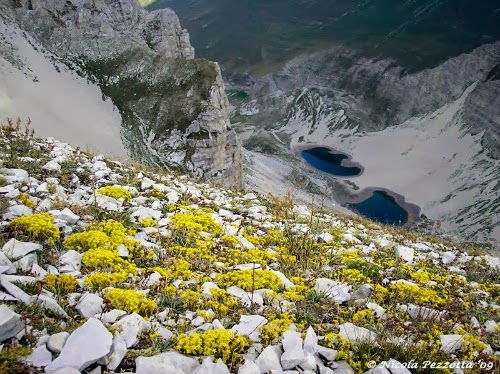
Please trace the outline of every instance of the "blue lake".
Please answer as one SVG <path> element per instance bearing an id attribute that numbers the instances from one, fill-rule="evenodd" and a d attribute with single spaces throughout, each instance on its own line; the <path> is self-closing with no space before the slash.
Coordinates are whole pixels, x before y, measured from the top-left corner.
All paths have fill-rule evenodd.
<path id="1" fill-rule="evenodd" d="M 409 218 L 408 212 L 401 206 L 396 201 L 389 193 L 381 190 L 374 190 L 371 196 L 360 202 L 356 203 L 352 203 L 345 201 L 343 205 L 345 205 L 352 210 L 374 221 L 385 224 L 392 225 L 403 225 L 407 223 Z M 349 158 L 347 155 L 337 152 L 325 147 L 316 147 L 301 151 L 301 155 L 307 163 L 320 171 L 341 177 L 355 177 L 361 174 L 361 167 L 355 166 L 345 166 L 341 165 L 342 161 Z"/>
<path id="2" fill-rule="evenodd" d="M 314 148 L 308 149 L 301 152 L 301 155 L 307 163 L 319 170 L 336 176 L 350 177 L 359 175 L 361 172 L 361 168 L 354 166 L 342 166 L 341 164 L 343 159 L 348 159 L 347 155 L 340 153 L 335 153 L 330 149 L 323 147 L 316 147 Z"/>
<path id="3" fill-rule="evenodd" d="M 377 190 L 373 192 L 372 196 L 359 203 L 346 204 L 348 207 L 362 215 L 374 221 L 389 225 L 405 225 L 408 221 L 408 212 L 396 203 L 395 199 L 386 192 L 384 191 Z"/>

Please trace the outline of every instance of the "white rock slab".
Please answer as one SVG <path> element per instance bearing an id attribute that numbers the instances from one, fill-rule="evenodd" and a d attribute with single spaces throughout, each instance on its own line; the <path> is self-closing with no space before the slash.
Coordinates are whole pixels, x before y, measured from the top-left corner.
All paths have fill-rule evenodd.
<path id="1" fill-rule="evenodd" d="M 244 365 L 241 366 L 238 371 L 238 374 L 261 374 L 260 368 L 252 361 L 247 359 L 244 364 Z"/>
<path id="2" fill-rule="evenodd" d="M 47 349 L 45 345 L 41 345 L 33 350 L 31 354 L 26 357 L 23 361 L 28 364 L 38 368 L 42 367 L 46 367 L 48 365 L 52 362 L 52 353 Z"/>
<path id="3" fill-rule="evenodd" d="M 260 341 L 260 332 L 258 328 L 266 324 L 268 321 L 265 317 L 258 315 L 241 315 L 239 324 L 233 326 L 231 330 L 238 335 L 247 335 L 251 340 L 256 341 Z"/>
<path id="4" fill-rule="evenodd" d="M 61 332 L 59 333 L 53 334 L 48 340 L 46 345 L 47 345 L 48 350 L 56 354 L 60 353 L 64 347 L 68 338 L 69 338 L 70 334 L 66 332 Z"/>
<path id="5" fill-rule="evenodd" d="M 208 357 L 209 358 L 204 359 L 201 366 L 194 370 L 191 374 L 230 374 L 230 372 L 226 365 L 220 359 L 215 363 L 212 362 L 212 358 Z"/>
<path id="6" fill-rule="evenodd" d="M 114 326 L 120 328 L 121 332 L 118 334 L 123 337 L 128 349 L 134 345 L 138 342 L 138 334 L 151 325 L 146 321 L 137 313 L 133 313 L 124 317 L 115 323 Z"/>
<path id="7" fill-rule="evenodd" d="M 398 245 L 395 250 L 396 258 L 402 259 L 404 261 L 409 264 L 413 264 L 414 255 L 415 251 L 414 248 L 406 247 L 407 246 Z"/>
<path id="8" fill-rule="evenodd" d="M 283 335 L 284 337 L 282 341 L 284 353 L 281 356 L 281 363 L 283 370 L 293 369 L 298 365 L 304 360 L 304 352 L 302 346 L 302 341 L 301 334 L 295 331 L 288 330 Z"/>
<path id="9" fill-rule="evenodd" d="M 104 301 L 99 295 L 90 293 L 86 293 L 82 295 L 82 296 L 79 302 L 75 307 L 78 312 L 84 317 L 92 317 L 96 315 L 101 313 L 103 309 Z"/>
<path id="10" fill-rule="evenodd" d="M 339 302 L 349 301 L 351 298 L 351 294 L 352 286 L 350 285 L 340 283 L 327 278 L 317 278 L 314 288 L 317 292 L 325 293 L 326 296 L 334 299 L 334 301 Z"/>
<path id="11" fill-rule="evenodd" d="M 42 245 L 37 243 L 25 242 L 19 241 L 15 239 L 11 239 L 3 246 L 2 251 L 10 260 L 17 260 L 27 255 L 28 254 L 42 249 Z"/>
<path id="12" fill-rule="evenodd" d="M 108 369 L 113 371 L 118 367 L 125 356 L 128 350 L 125 341 L 122 336 L 118 335 L 113 339 L 113 342 L 111 352 L 108 357 L 109 359 L 107 366 Z"/>
<path id="13" fill-rule="evenodd" d="M 60 355 L 50 364 L 45 368 L 46 374 L 52 374 L 62 368 L 68 367 L 76 369 L 81 371 L 99 360 L 109 354 L 112 344 L 112 335 L 104 326 L 100 321 L 94 318 L 89 318 L 85 323 L 73 332 L 67 340 L 65 345 Z"/>
<path id="14" fill-rule="evenodd" d="M 377 338 L 377 334 L 365 328 L 356 326 L 350 322 L 348 323 L 344 323 L 339 326 L 339 334 L 344 338 L 348 340 L 353 344 L 364 342 L 375 342 Z"/>
<path id="15" fill-rule="evenodd" d="M 17 335 L 24 327 L 21 321 L 20 316 L 12 310 L 6 305 L 0 305 L 0 343 L 8 339 Z"/>
<path id="16" fill-rule="evenodd" d="M 181 374 L 193 372 L 199 365 L 198 361 L 194 358 L 185 356 L 177 352 L 166 352 L 164 353 L 150 357 L 143 357 L 141 356 L 136 359 L 136 374 L 146 374 L 169 373 Z"/>
<path id="17" fill-rule="evenodd" d="M 461 343 L 462 345 L 463 340 L 462 336 L 457 334 L 452 334 L 450 335 L 442 335 L 440 336 L 441 346 L 441 350 L 448 353 L 452 353 L 461 348 Z"/>
<path id="18" fill-rule="evenodd" d="M 258 357 L 255 362 L 258 367 L 262 373 L 267 373 L 275 371 L 280 372 L 282 371 L 282 368 L 280 360 L 281 356 L 281 349 L 277 346 L 267 346 L 261 353 Z"/>

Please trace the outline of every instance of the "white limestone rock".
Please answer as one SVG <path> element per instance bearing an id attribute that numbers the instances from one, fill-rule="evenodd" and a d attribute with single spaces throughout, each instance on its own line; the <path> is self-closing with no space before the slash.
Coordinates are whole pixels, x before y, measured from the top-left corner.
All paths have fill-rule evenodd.
<path id="1" fill-rule="evenodd" d="M 15 239 L 11 239 L 2 247 L 2 251 L 9 259 L 14 261 L 22 258 L 30 253 L 38 251 L 42 249 L 42 245 L 37 243 L 25 242 L 19 241 Z"/>
<path id="2" fill-rule="evenodd" d="M 402 259 L 404 261 L 408 264 L 412 264 L 413 262 L 415 250 L 412 248 L 400 245 L 398 245 L 395 250 L 396 258 Z"/>
<path id="3" fill-rule="evenodd" d="M 177 352 L 166 352 L 155 356 L 149 357 L 145 357 L 141 356 L 136 359 L 136 374 L 151 374 L 164 373 L 181 374 L 194 372 L 199 365 L 198 361 L 194 358 L 185 356 Z"/>
<path id="4" fill-rule="evenodd" d="M 23 361 L 27 364 L 31 365 L 38 368 L 45 367 L 52 362 L 52 354 L 45 345 L 41 345 L 33 350 L 31 354 L 26 357 Z"/>
<path id="5" fill-rule="evenodd" d="M 222 359 L 217 360 L 217 362 L 212 362 L 212 357 L 207 357 L 209 358 L 204 359 L 201 366 L 200 366 L 194 370 L 191 374 L 230 374 L 230 372 L 226 365 L 220 360 Z"/>
<path id="6" fill-rule="evenodd" d="M 283 370 L 293 369 L 304 360 L 304 352 L 302 346 L 302 341 L 301 334 L 295 331 L 289 331 L 284 332 L 282 343 L 284 352 L 281 356 L 281 363 Z"/>
<path id="7" fill-rule="evenodd" d="M 6 255 L 4 252 L 0 252 L 0 267 L 4 270 L 0 273 L 11 274 L 15 274 L 17 270 L 16 269 L 16 268 Z"/>
<path id="8" fill-rule="evenodd" d="M 277 346 L 267 346 L 261 353 L 258 357 L 255 362 L 258 367 L 262 373 L 268 373 L 272 371 L 276 371 L 281 372 L 282 368 L 280 360 L 281 358 L 281 349 Z"/>
<path id="9" fill-rule="evenodd" d="M 36 253 L 31 253 L 14 262 L 13 264 L 17 270 L 19 270 L 23 272 L 28 272 L 37 262 L 38 257 Z"/>
<path id="10" fill-rule="evenodd" d="M 52 374 L 63 368 L 70 367 L 81 371 L 98 361 L 109 353 L 112 345 L 112 335 L 104 326 L 100 321 L 94 318 L 89 318 L 85 323 L 73 332 L 67 340 L 61 353 L 56 359 L 45 368 L 46 374 Z"/>
<path id="11" fill-rule="evenodd" d="M 122 336 L 128 349 L 138 342 L 138 338 L 139 333 L 148 328 L 150 324 L 146 321 L 137 313 L 133 313 L 126 316 L 116 322 L 114 326 L 120 329 L 122 331 L 118 334 Z"/>
<path id="12" fill-rule="evenodd" d="M 441 350 L 448 353 L 452 353 L 459 349 L 460 349 L 463 339 L 461 335 L 455 334 L 452 334 L 448 335 L 442 335 L 440 336 L 441 346 Z"/>
<path id="13" fill-rule="evenodd" d="M 303 345 L 304 351 L 304 352 L 308 353 L 312 355 L 316 353 L 318 348 L 318 339 L 316 334 L 313 328 L 310 326 L 307 330 Z"/>
<path id="14" fill-rule="evenodd" d="M 11 169 L 3 168 L 1 169 L 0 170 L 0 175 L 2 175 L 5 179 L 7 183 L 7 184 L 20 183 L 29 183 L 29 177 L 28 172 L 22 169 Z"/>
<path id="15" fill-rule="evenodd" d="M 448 251 L 444 253 L 442 257 L 442 263 L 445 264 L 449 264 L 453 262 L 456 258 L 456 254 L 455 253 L 451 251 Z"/>
<path id="16" fill-rule="evenodd" d="M 351 298 L 350 292 L 353 286 L 349 285 L 340 283 L 327 278 L 317 278 L 314 288 L 317 291 L 325 294 L 326 296 L 334 299 L 334 301 L 339 302 L 349 301 Z"/>
<path id="17" fill-rule="evenodd" d="M 484 323 L 486 333 L 494 333 L 496 330 L 497 324 L 496 322 L 492 320 L 489 320 Z"/>
<path id="18" fill-rule="evenodd" d="M 317 350 L 317 354 L 323 358 L 324 360 L 328 362 L 335 361 L 338 355 L 338 351 L 333 349 L 321 346 L 318 345 Z"/>
<path id="19" fill-rule="evenodd" d="M 344 338 L 348 340 L 353 344 L 357 344 L 363 342 L 375 342 L 377 338 L 377 334 L 365 328 L 357 326 L 349 322 L 350 323 L 344 323 L 339 326 L 339 334 Z"/>
<path id="20" fill-rule="evenodd" d="M 260 332 L 258 328 L 266 324 L 268 321 L 265 317 L 258 315 L 241 315 L 239 324 L 233 326 L 231 330 L 238 335 L 247 335 L 251 340 L 256 341 L 260 341 Z"/>
<path id="21" fill-rule="evenodd" d="M 69 273 L 75 275 L 79 275 L 81 267 L 81 262 L 82 254 L 74 250 L 69 250 L 62 254 L 59 261 L 60 262 L 59 273 Z"/>
<path id="22" fill-rule="evenodd" d="M 98 194 L 97 194 L 95 198 L 95 200 L 98 206 L 103 209 L 110 211 L 118 211 L 122 208 L 123 202 L 110 197 Z"/>
<path id="23" fill-rule="evenodd" d="M 282 272 L 274 270 L 271 270 L 274 274 L 278 276 L 283 283 L 283 286 L 287 289 L 294 286 L 294 285 Z"/>
<path id="24" fill-rule="evenodd" d="M 43 166 L 42 167 L 43 170 L 52 171 L 61 171 L 61 166 L 57 161 L 53 160 L 52 160 L 48 162 Z"/>
<path id="25" fill-rule="evenodd" d="M 125 356 L 128 350 L 125 341 L 121 335 L 118 335 L 114 337 L 112 345 L 111 352 L 108 357 L 108 361 L 107 368 L 112 371 L 118 367 Z"/>
<path id="26" fill-rule="evenodd" d="M 19 315 L 12 310 L 7 306 L 2 304 L 0 307 L 0 343 L 15 336 L 21 331 L 24 327 Z"/>
<path id="27" fill-rule="evenodd" d="M 208 297 L 212 297 L 211 289 L 221 289 L 213 282 L 206 282 L 202 284 L 202 295 Z"/>
<path id="28" fill-rule="evenodd" d="M 7 220 L 11 220 L 17 217 L 23 216 L 32 215 L 33 212 L 32 209 L 24 205 L 20 204 L 21 205 L 15 205 L 8 208 L 5 212 L 2 217 Z"/>
<path id="29" fill-rule="evenodd" d="M 135 210 L 131 215 L 131 217 L 135 217 L 139 223 L 143 219 L 151 218 L 157 221 L 160 219 L 162 214 L 161 211 L 157 210 L 147 207 L 142 206 Z"/>
<path id="30" fill-rule="evenodd" d="M 84 293 L 75 308 L 83 317 L 92 317 L 96 315 L 101 313 L 103 309 L 104 301 L 99 295 L 91 293 Z"/>
<path id="31" fill-rule="evenodd" d="M 54 334 L 48 339 L 47 344 L 47 349 L 53 353 L 58 354 L 62 351 L 66 342 L 70 335 L 69 333 L 65 332 L 61 332 L 59 333 Z"/>
<path id="32" fill-rule="evenodd" d="M 70 318 L 69 317 L 62 307 L 52 298 L 46 295 L 42 294 L 41 294 L 37 296 L 33 296 L 34 301 L 39 304 L 40 304 L 45 308 L 50 310 L 62 317 L 66 319 Z"/>
<path id="33" fill-rule="evenodd" d="M 238 374 L 261 374 L 260 368 L 253 361 L 246 359 L 244 365 L 241 366 L 238 371 Z"/>
<path id="34" fill-rule="evenodd" d="M 112 323 L 116 322 L 117 319 L 127 314 L 125 311 L 116 309 L 114 309 L 110 311 L 105 313 L 96 315 L 95 317 L 101 320 L 102 322 L 107 323 Z"/>
<path id="35" fill-rule="evenodd" d="M 0 278 L 0 284 L 5 291 L 20 301 L 27 305 L 28 305 L 34 302 L 33 297 L 29 295 L 21 289 L 9 281 L 6 277 L 6 275 L 1 275 Z M 16 282 L 17 277 L 11 280 Z"/>
<path id="36" fill-rule="evenodd" d="M 55 219 L 64 221 L 65 222 L 69 225 L 73 225 L 77 223 L 80 218 L 81 217 L 75 214 L 68 208 L 64 208 L 62 211 L 58 210 L 52 210 L 48 212 L 55 218 Z"/>

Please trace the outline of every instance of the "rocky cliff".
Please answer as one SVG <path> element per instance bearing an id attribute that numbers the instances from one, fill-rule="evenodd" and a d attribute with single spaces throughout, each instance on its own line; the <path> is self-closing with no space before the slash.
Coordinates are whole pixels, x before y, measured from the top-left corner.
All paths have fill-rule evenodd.
<path id="1" fill-rule="evenodd" d="M 4 12 L 57 59 L 100 86 L 103 96 L 110 97 L 122 116 L 122 139 L 132 158 L 159 166 L 186 169 L 198 176 L 209 179 L 217 178 L 218 182 L 237 188 L 242 188 L 241 148 L 236 134 L 230 129 L 225 91 L 217 64 L 203 59 L 194 59 L 194 50 L 190 45 L 188 32 L 182 29 L 174 12 L 168 9 L 154 12 L 145 12 L 137 0 L 78 0 L 67 1 L 13 0 Z"/>

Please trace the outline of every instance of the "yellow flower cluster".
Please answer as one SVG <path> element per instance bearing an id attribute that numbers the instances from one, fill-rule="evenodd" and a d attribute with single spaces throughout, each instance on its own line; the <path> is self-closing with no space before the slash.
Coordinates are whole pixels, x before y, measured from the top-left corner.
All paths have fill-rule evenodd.
<path id="1" fill-rule="evenodd" d="M 219 316 L 226 316 L 230 310 L 234 309 L 240 306 L 239 300 L 231 295 L 225 290 L 214 288 L 210 290 L 212 297 L 205 302 L 205 308 L 213 310 Z"/>
<path id="2" fill-rule="evenodd" d="M 183 334 L 180 336 L 175 348 L 181 352 L 190 355 L 214 356 L 216 359 L 220 358 L 225 362 L 231 362 L 241 356 L 250 347 L 250 342 L 247 336 L 235 336 L 231 330 L 218 329 L 216 330 L 210 330 L 200 333 L 192 334 L 188 336 Z"/>
<path id="3" fill-rule="evenodd" d="M 35 202 L 31 200 L 29 194 L 28 194 L 24 192 L 19 195 L 18 199 L 20 203 L 32 209 L 36 206 Z"/>
<path id="4" fill-rule="evenodd" d="M 352 316 L 352 322 L 357 325 L 364 324 L 374 323 L 374 315 L 372 310 L 370 309 L 365 309 L 357 312 Z"/>
<path id="5" fill-rule="evenodd" d="M 293 302 L 298 301 L 304 300 L 306 291 L 307 291 L 307 287 L 298 285 L 299 286 L 293 286 L 284 291 L 283 290 L 282 296 L 286 299 Z"/>
<path id="6" fill-rule="evenodd" d="M 418 286 L 405 283 L 401 282 L 397 282 L 390 285 L 390 290 L 394 296 L 398 298 L 400 302 L 414 302 L 420 304 L 442 305 L 446 303 L 447 299 L 446 297 L 441 297 L 435 290 L 427 288 L 423 288 Z"/>
<path id="7" fill-rule="evenodd" d="M 76 277 L 71 275 L 65 274 L 61 274 L 57 275 L 53 274 L 47 274 L 44 279 L 47 287 L 51 292 L 58 294 L 65 294 L 76 291 L 78 284 Z"/>
<path id="8" fill-rule="evenodd" d="M 185 231 L 189 234 L 198 234 L 202 231 L 210 233 L 217 236 L 223 234 L 223 231 L 220 225 L 216 223 L 213 217 L 209 214 L 203 211 L 199 210 L 195 210 L 189 212 L 179 213 L 172 216 L 170 224 L 174 229 L 179 230 Z"/>
<path id="9" fill-rule="evenodd" d="M 285 331 L 287 331 L 291 324 L 295 322 L 295 316 L 289 313 L 282 313 L 281 315 L 275 316 L 270 316 L 268 319 L 268 323 L 264 325 L 259 328 L 261 335 L 262 340 L 265 345 L 270 344 L 281 337 Z"/>
<path id="10" fill-rule="evenodd" d="M 109 248 L 111 245 L 111 241 L 109 237 L 104 233 L 100 231 L 96 230 L 89 230 L 84 232 L 79 233 L 75 233 L 68 236 L 64 242 L 65 249 L 70 250 L 75 250 L 79 252 L 83 252 L 94 249 L 101 248 Z"/>
<path id="11" fill-rule="evenodd" d="M 274 272 L 267 270 L 237 270 L 233 271 L 230 271 L 224 274 L 219 274 L 215 277 L 215 281 L 219 286 L 224 288 L 235 285 L 247 291 L 250 291 L 265 288 L 271 289 L 277 292 L 283 285 L 281 280 Z"/>
<path id="12" fill-rule="evenodd" d="M 105 298 L 110 304 L 112 308 L 123 310 L 131 313 L 134 312 L 142 315 L 147 316 L 151 315 L 156 309 L 157 305 L 154 301 L 147 298 L 144 294 L 136 292 L 137 291 L 117 288 L 114 288 L 105 293 Z"/>
<path id="13" fill-rule="evenodd" d="M 50 243 L 54 243 L 60 239 L 60 234 L 59 230 L 55 225 L 53 216 L 48 213 L 38 213 L 33 215 L 17 217 L 11 221 L 10 225 L 16 230 L 22 231 L 32 239 L 39 240 L 46 240 Z"/>
<path id="14" fill-rule="evenodd" d="M 100 290 L 107 287 L 111 287 L 116 286 L 122 283 L 126 280 L 129 275 L 126 271 L 121 271 L 117 272 L 113 272 L 109 273 L 105 272 L 94 272 L 86 277 L 84 283 L 85 286 L 91 288 L 95 290 Z"/>
<path id="15" fill-rule="evenodd" d="M 130 201 L 132 198 L 131 193 L 126 189 L 122 187 L 116 186 L 107 186 L 99 188 L 97 192 L 102 195 L 110 197 L 116 199 L 122 199 L 125 201 Z"/>
<path id="16" fill-rule="evenodd" d="M 94 270 L 103 271 L 109 271 L 116 272 L 125 271 L 128 273 L 136 274 L 137 272 L 136 266 L 132 263 L 125 260 L 120 257 L 117 252 L 111 250 L 98 248 L 97 249 L 93 249 L 86 252 L 82 255 L 82 263 L 90 269 Z"/>
<path id="17" fill-rule="evenodd" d="M 362 272 L 356 269 L 342 269 L 338 272 L 334 274 L 335 279 L 337 279 L 345 282 L 354 283 L 361 283 L 366 282 L 367 279 Z"/>
<path id="18" fill-rule="evenodd" d="M 324 335 L 323 344 L 327 347 L 333 348 L 338 351 L 337 360 L 348 360 L 350 355 L 349 355 L 351 347 L 350 342 L 341 335 L 331 332 L 333 333 L 328 333 Z"/>
<path id="19" fill-rule="evenodd" d="M 152 218 L 145 218 L 138 222 L 141 227 L 147 228 L 145 227 L 158 227 L 158 222 Z"/>

